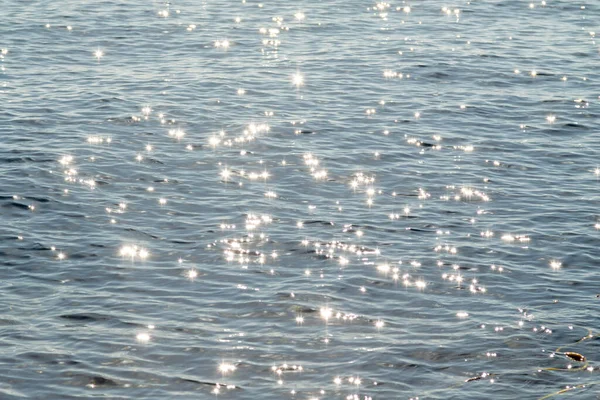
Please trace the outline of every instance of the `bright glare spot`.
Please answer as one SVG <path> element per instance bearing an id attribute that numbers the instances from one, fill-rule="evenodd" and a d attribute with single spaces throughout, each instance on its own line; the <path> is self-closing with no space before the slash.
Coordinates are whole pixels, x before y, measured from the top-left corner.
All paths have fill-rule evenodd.
<path id="1" fill-rule="evenodd" d="M 323 307 L 320 309 L 320 313 L 321 317 L 327 321 L 332 315 L 332 310 L 328 307 Z"/>
<path id="2" fill-rule="evenodd" d="M 187 271 L 187 275 L 188 279 L 193 280 L 198 277 L 198 272 L 194 269 L 192 269 Z"/>
<path id="3" fill-rule="evenodd" d="M 227 181 L 231 175 L 231 171 L 228 169 L 223 169 L 220 173 L 221 178 L 225 181 Z"/>
<path id="4" fill-rule="evenodd" d="M 230 47 L 230 43 L 229 40 L 223 40 L 221 41 L 215 41 L 214 45 L 216 48 L 220 48 L 227 49 Z"/>
<path id="5" fill-rule="evenodd" d="M 185 136 L 185 132 L 183 130 L 179 129 L 172 129 L 168 131 L 168 135 L 175 138 L 176 139 L 180 140 L 181 139 Z"/>
<path id="6" fill-rule="evenodd" d="M 141 343 L 145 343 L 149 342 L 151 338 L 149 334 L 144 332 L 142 333 L 138 333 L 136 336 L 137 341 Z"/>
<path id="7" fill-rule="evenodd" d="M 139 254 L 139 258 L 143 259 L 147 258 L 149 254 L 147 250 L 143 248 L 141 248 L 138 253 Z"/>
<path id="8" fill-rule="evenodd" d="M 119 253 L 123 257 L 131 258 L 132 261 L 138 258 L 142 260 L 147 258 L 149 256 L 149 252 L 145 249 L 134 245 L 126 245 L 122 247 L 121 248 Z"/>
<path id="9" fill-rule="evenodd" d="M 298 87 L 303 85 L 304 83 L 304 79 L 303 75 L 298 72 L 299 73 L 295 73 L 292 77 L 292 83 L 296 86 Z"/>
<path id="10" fill-rule="evenodd" d="M 220 144 L 221 140 L 216 136 L 211 136 L 209 139 L 209 144 L 213 147 L 215 147 Z"/>
<path id="11" fill-rule="evenodd" d="M 219 365 L 219 371 L 223 374 L 224 374 L 235 371 L 236 367 L 232 364 L 224 362 Z"/>
<path id="12" fill-rule="evenodd" d="M 69 165 L 73 160 L 73 156 L 67 155 L 68 156 L 64 156 L 59 159 L 59 163 L 65 166 Z"/>
<path id="13" fill-rule="evenodd" d="M 99 61 L 104 55 L 104 54 L 102 50 L 98 49 L 94 51 L 94 55 Z"/>

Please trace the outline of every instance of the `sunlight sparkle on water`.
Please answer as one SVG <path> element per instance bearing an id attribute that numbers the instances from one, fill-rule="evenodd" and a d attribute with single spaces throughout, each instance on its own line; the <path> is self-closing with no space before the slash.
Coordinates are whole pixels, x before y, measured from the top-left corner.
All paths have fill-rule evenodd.
<path id="1" fill-rule="evenodd" d="M 217 48 L 229 49 L 227 48 L 229 48 L 231 44 L 229 40 L 218 40 L 214 42 L 214 46 Z"/>
<path id="2" fill-rule="evenodd" d="M 94 51 L 94 56 L 98 61 L 104 56 L 104 52 L 102 50 L 98 49 Z"/>
<path id="3" fill-rule="evenodd" d="M 40 255 L 60 269 L 62 294 L 83 297 L 94 281 L 110 282 L 115 272 L 128 275 L 114 290 L 128 289 L 127 304 L 112 311 L 137 324 L 114 340 L 118 347 L 135 350 L 141 363 L 163 355 L 178 364 L 187 382 L 181 390 L 222 396 L 226 386 L 215 379 L 240 379 L 242 397 L 334 398 L 370 400 L 370 395 L 394 399 L 413 391 L 423 398 L 440 393 L 474 396 L 492 377 L 484 369 L 502 373 L 504 350 L 516 336 L 557 357 L 539 369 L 568 380 L 563 352 L 554 349 L 576 344 L 586 355 L 585 327 L 570 313 L 579 291 L 589 302 L 600 291 L 589 285 L 569 286 L 581 278 L 586 259 L 569 252 L 590 250 L 600 235 L 600 214 L 594 208 L 600 177 L 595 151 L 593 118 L 600 96 L 594 90 L 593 56 L 599 55 L 594 23 L 595 7 L 539 0 L 530 0 L 502 9 L 474 0 L 453 3 L 380 0 L 316 4 L 240 1 L 217 5 L 205 0 L 191 7 L 166 0 L 137 9 L 129 1 L 122 17 L 113 13 L 108 30 L 77 17 L 65 6 L 31 20 L 33 40 L 39 35 L 54 39 L 36 44 L 8 31 L 0 53 L 0 94 L 10 94 L 4 104 L 15 122 L 7 150 L 17 184 L 9 185 L 2 206 L 7 218 L 9 257 Z M 384 349 L 416 343 L 419 353 L 437 352 L 452 367 L 443 379 L 412 379 L 411 373 L 379 389 L 373 379 L 382 378 L 395 360 Z M 530 375 L 545 361 L 522 351 L 514 369 Z M 173 339 L 186 333 L 211 339 L 173 347 Z M 50 133 L 39 146 L 23 145 L 37 132 Z M 286 363 L 308 356 L 306 372 Z M 522 303 L 539 311 L 539 320 L 514 305 Z M 143 365 L 154 377 L 168 363 Z M 427 315 L 427 320 L 406 324 L 403 315 Z M 22 89 L 32 88 L 43 104 L 34 104 Z M 502 388 L 515 391 L 527 384 L 514 379 Z M 20 185 L 39 177 L 38 193 Z M 77 314 L 94 305 L 77 298 Z M 42 93 L 52 82 L 59 87 L 54 96 Z M 79 279 L 88 263 L 90 283 Z M 553 292 L 527 289 L 552 284 Z M 515 18 L 486 32 L 486 25 Z M 101 335 L 95 345 L 112 350 Z M 584 371 L 572 378 L 586 385 Z M 460 350 L 461 339 L 468 336 L 468 349 Z M 149 317 L 166 329 L 146 325 Z M 21 2 L 9 3 L 9 16 Z M 573 288 L 571 302 L 561 295 Z M 429 329 L 443 325 L 442 336 Z M 20 302 L 8 299 L 18 313 Z M 551 380 L 535 387 L 545 391 Z M 38 65 L 39 55 L 52 55 Z M 155 386 L 170 386 L 172 378 Z M 194 357 L 200 347 L 205 358 Z"/>
<path id="4" fill-rule="evenodd" d="M 147 343 L 150 341 L 151 337 L 148 333 L 142 332 L 143 333 L 138 333 L 136 336 L 136 340 L 141 343 Z"/>
<path id="5" fill-rule="evenodd" d="M 321 307 L 320 312 L 321 317 L 327 321 L 328 320 L 332 317 L 333 313 L 332 309 L 328 307 Z"/>
<path id="6" fill-rule="evenodd" d="M 126 245 L 120 248 L 119 254 L 123 257 L 131 258 L 132 261 L 136 259 L 144 260 L 149 256 L 149 252 L 145 248 L 139 247 L 135 245 Z"/>
<path id="7" fill-rule="evenodd" d="M 195 269 L 191 269 L 186 272 L 186 274 L 188 279 L 193 280 L 197 278 L 198 274 L 198 273 Z"/>
<path id="8" fill-rule="evenodd" d="M 178 140 L 182 139 L 185 135 L 185 132 L 182 130 L 178 128 L 176 129 L 171 129 L 168 131 L 168 135 Z"/>
<path id="9" fill-rule="evenodd" d="M 227 182 L 228 180 L 231 176 L 231 172 L 229 169 L 225 168 L 220 173 L 220 175 L 223 181 Z"/>
<path id="10" fill-rule="evenodd" d="M 292 83 L 297 87 L 299 87 L 303 85 L 304 83 L 304 79 L 303 75 L 298 72 L 292 76 Z"/>
<path id="11" fill-rule="evenodd" d="M 73 162 L 74 159 L 73 156 L 69 155 L 65 155 L 67 156 L 64 156 L 59 159 L 59 163 L 63 165 L 64 166 L 66 166 Z"/>
<path id="12" fill-rule="evenodd" d="M 236 369 L 235 365 L 234 365 L 230 363 L 222 362 L 219 366 L 218 368 L 221 373 L 224 374 L 226 374 L 235 371 Z"/>

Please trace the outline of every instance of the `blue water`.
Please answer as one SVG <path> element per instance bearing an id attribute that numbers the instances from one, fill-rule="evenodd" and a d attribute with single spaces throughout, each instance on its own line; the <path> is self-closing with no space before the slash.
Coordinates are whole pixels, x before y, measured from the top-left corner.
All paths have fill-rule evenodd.
<path id="1" fill-rule="evenodd" d="M 600 43 L 600 4 L 595 0 L 404 2 L 336 1 L 128 1 L 5 1 L 0 26 L 0 307 L 0 399 L 97 399 L 477 399 L 600 398 L 600 274 Z"/>

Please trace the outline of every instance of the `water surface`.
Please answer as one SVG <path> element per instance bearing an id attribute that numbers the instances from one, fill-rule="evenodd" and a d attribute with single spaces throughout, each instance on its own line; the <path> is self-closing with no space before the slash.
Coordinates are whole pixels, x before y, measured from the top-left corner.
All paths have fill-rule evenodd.
<path id="1" fill-rule="evenodd" d="M 600 196 L 600 49 L 595 32 L 600 32 L 600 4 L 592 0 L 415 2 L 325 1 L 195 1 L 8 2 L 0 26 L 0 184 L 1 240 L 0 391 L 2 399 L 151 398 L 300 399 L 533 399 L 545 397 L 600 398 L 598 351 Z"/>

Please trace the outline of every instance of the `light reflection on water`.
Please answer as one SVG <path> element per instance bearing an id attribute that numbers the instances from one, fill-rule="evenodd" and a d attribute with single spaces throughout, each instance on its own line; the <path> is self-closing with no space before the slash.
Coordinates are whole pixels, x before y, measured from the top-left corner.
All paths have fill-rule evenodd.
<path id="1" fill-rule="evenodd" d="M 80 397 L 141 398 L 202 397 L 295 399 L 480 398 L 491 393 L 500 398 L 544 398 L 565 393 L 592 397 L 600 383 L 592 344 L 598 336 L 598 254 L 599 149 L 598 4 L 557 1 L 540 2 L 296 2 L 240 1 L 224 5 L 207 1 L 8 4 L 0 31 L 1 163 L 3 241 L 0 250 L 3 311 L 0 323 L 4 346 L 1 398 L 75 398 Z"/>

